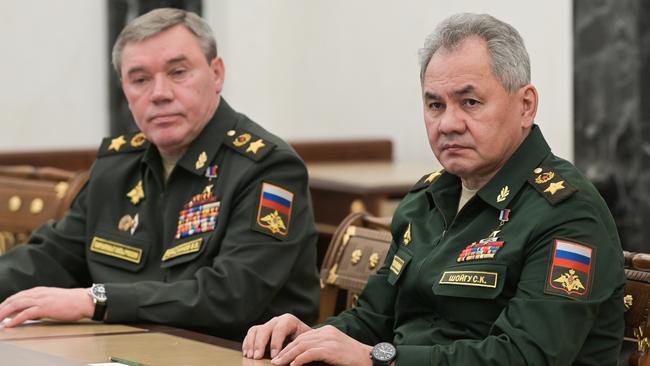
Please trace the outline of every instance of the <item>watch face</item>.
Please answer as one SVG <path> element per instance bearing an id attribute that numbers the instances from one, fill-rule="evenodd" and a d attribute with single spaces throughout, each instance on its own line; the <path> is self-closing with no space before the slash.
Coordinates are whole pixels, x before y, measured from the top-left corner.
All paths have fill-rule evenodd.
<path id="1" fill-rule="evenodd" d="M 106 302 L 107 298 L 105 289 L 104 285 L 100 284 L 94 284 L 91 289 L 93 297 L 98 301 L 102 302 Z"/>
<path id="2" fill-rule="evenodd" d="M 372 350 L 372 355 L 375 360 L 380 361 L 390 361 L 395 357 L 396 353 L 396 348 L 391 344 L 386 342 L 382 342 L 374 346 Z"/>

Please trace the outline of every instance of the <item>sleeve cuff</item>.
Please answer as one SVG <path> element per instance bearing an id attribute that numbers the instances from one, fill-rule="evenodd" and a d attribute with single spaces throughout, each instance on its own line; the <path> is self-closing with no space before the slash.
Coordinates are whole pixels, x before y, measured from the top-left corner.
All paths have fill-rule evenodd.
<path id="1" fill-rule="evenodd" d="M 428 346 L 414 345 L 402 345 L 397 347 L 397 356 L 395 365 L 398 366 L 426 366 L 431 365 L 431 354 L 433 347 Z"/>
<path id="2" fill-rule="evenodd" d="M 107 297 L 107 311 L 106 322 L 110 323 L 121 322 L 133 322 L 137 320 L 137 311 L 138 303 L 135 285 L 131 284 L 105 284 L 105 286 Z"/>

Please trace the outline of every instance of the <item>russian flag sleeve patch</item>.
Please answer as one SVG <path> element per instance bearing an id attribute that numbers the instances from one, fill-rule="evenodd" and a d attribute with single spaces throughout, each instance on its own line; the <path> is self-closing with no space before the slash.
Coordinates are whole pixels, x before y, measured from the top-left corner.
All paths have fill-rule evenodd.
<path id="1" fill-rule="evenodd" d="M 288 236 L 292 213 L 294 194 L 290 191 L 271 183 L 263 182 L 261 186 L 256 218 L 253 227 L 256 230 L 270 235 L 280 239 L 284 239 Z"/>
<path id="2" fill-rule="evenodd" d="M 545 292 L 549 294 L 558 295 L 573 298 L 587 298 L 590 291 L 592 271 L 592 267 L 595 257 L 595 253 L 594 249 L 586 245 L 560 239 L 555 239 L 548 272 L 548 276 L 545 287 Z"/>

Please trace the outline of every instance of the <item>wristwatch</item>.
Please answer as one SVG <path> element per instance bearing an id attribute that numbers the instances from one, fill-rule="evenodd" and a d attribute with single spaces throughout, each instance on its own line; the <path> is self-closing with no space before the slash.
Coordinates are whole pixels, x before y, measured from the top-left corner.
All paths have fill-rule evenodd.
<path id="1" fill-rule="evenodd" d="M 93 284 L 91 288 L 87 291 L 93 300 L 95 307 L 94 313 L 91 320 L 99 321 L 103 321 L 105 316 L 106 309 L 107 297 L 104 284 Z"/>
<path id="2" fill-rule="evenodd" d="M 381 342 L 374 346 L 370 354 L 370 358 L 372 359 L 373 366 L 389 366 L 396 357 L 397 353 L 397 349 L 391 343 L 385 342 Z"/>

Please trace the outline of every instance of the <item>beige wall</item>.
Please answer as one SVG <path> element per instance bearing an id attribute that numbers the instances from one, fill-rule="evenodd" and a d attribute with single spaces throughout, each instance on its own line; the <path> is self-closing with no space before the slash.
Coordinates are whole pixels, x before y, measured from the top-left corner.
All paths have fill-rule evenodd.
<path id="1" fill-rule="evenodd" d="M 487 12 L 512 24 L 521 32 L 531 55 L 533 82 L 539 89 L 541 101 L 537 120 L 557 154 L 571 159 L 573 154 L 572 113 L 572 1 L 551 2 L 499 0 L 460 0 L 450 1 L 414 0 L 400 1 L 378 0 L 329 0 L 315 1 L 293 0 L 225 0 L 206 2 L 205 15 L 215 29 L 227 69 L 225 97 L 237 108 L 284 137 L 294 139 L 377 136 L 393 138 L 396 145 L 396 157 L 401 160 L 422 160 L 431 158 L 422 120 L 417 53 L 425 37 L 441 19 L 458 12 Z"/>
<path id="2" fill-rule="evenodd" d="M 533 81 L 540 91 L 541 103 L 537 120 L 558 154 L 572 159 L 573 148 L 572 121 L 572 9 L 570 1 L 549 2 L 498 0 L 460 0 L 452 1 L 412 0 L 400 1 L 378 0 L 205 0 L 204 14 L 215 30 L 227 70 L 225 96 L 233 106 L 286 139 L 349 138 L 371 136 L 392 138 L 396 145 L 396 157 L 401 160 L 431 160 L 422 122 L 418 75 L 417 52 L 425 36 L 439 20 L 458 11 L 488 12 L 514 25 L 523 35 L 532 58 Z M 108 130 L 107 76 L 109 59 L 106 42 L 106 2 L 98 0 L 14 0 L 0 2 L 0 41 L 3 46 L 0 79 L 1 120 L 0 150 L 95 147 Z"/>

